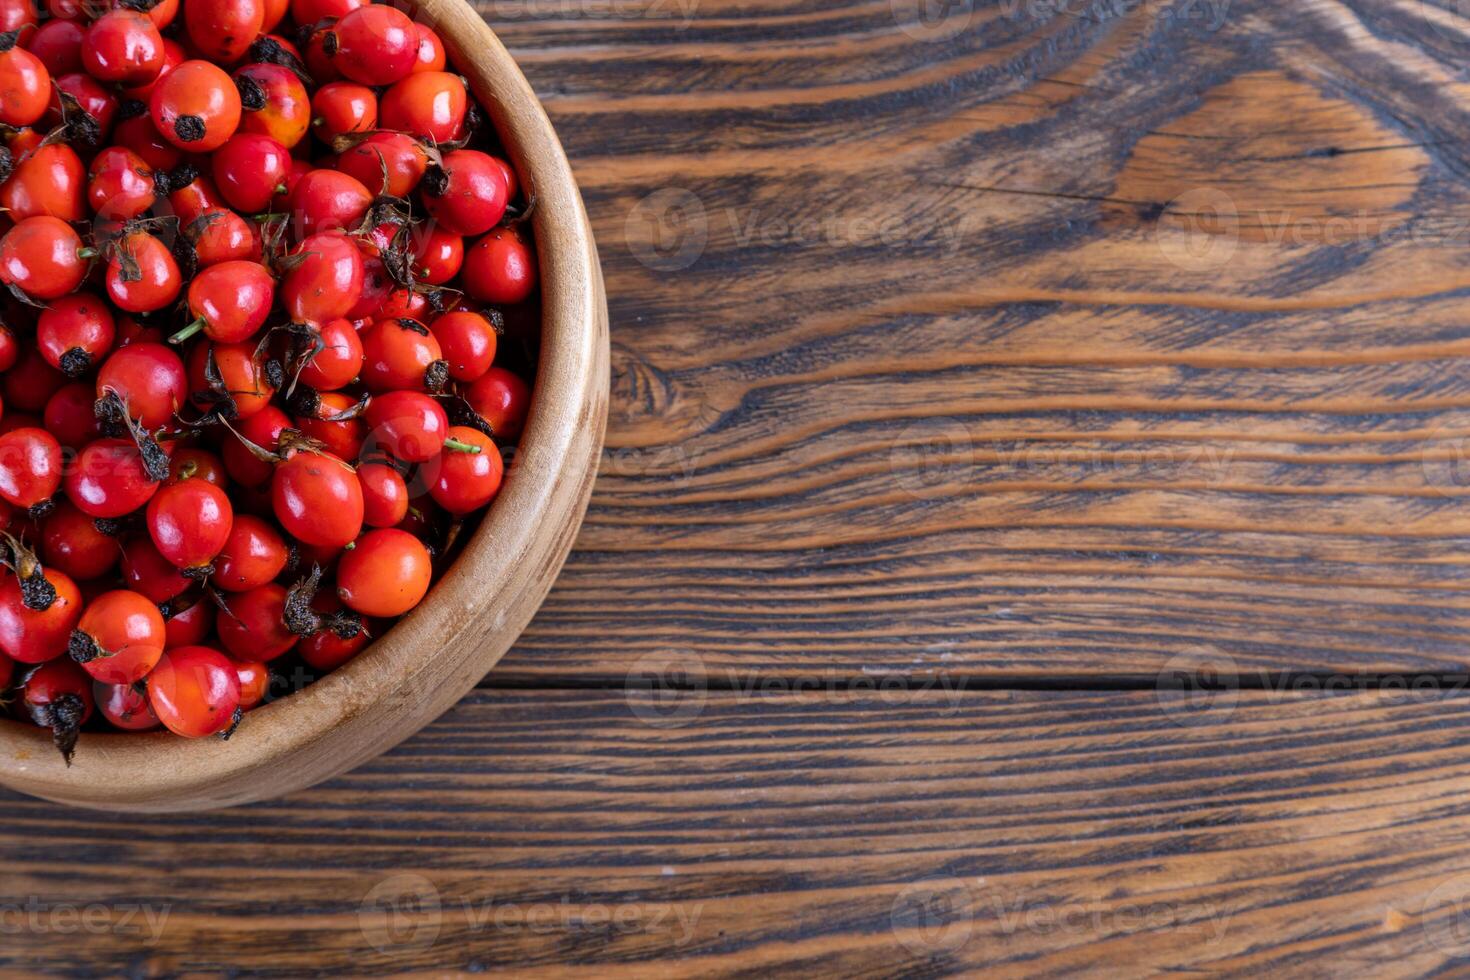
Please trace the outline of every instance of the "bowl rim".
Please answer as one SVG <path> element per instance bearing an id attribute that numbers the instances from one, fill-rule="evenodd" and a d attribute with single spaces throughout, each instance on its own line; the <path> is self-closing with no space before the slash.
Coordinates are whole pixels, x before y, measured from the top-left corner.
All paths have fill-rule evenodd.
<path id="1" fill-rule="evenodd" d="M 272 797 L 318 782 L 365 762 L 420 729 L 465 696 L 503 655 L 539 606 L 569 552 L 587 505 L 601 449 L 608 399 L 607 312 L 596 248 L 570 165 L 535 94 L 492 29 L 464 0 L 395 0 L 397 5 L 438 30 L 449 56 L 489 116 L 531 199 L 541 281 L 541 349 L 528 420 L 501 492 L 454 563 L 444 573 L 423 602 L 352 660 L 309 686 L 249 712 L 232 741 L 183 739 L 168 733 L 85 733 L 72 768 L 65 767 L 45 731 L 18 720 L 0 719 L 0 785 L 35 796 L 88 807 L 149 812 L 205 809 Z"/>

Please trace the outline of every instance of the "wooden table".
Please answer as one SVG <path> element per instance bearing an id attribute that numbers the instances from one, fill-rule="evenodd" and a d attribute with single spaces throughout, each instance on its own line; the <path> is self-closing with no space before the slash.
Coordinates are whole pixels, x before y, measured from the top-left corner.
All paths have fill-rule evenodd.
<path id="1" fill-rule="evenodd" d="M 613 413 L 601 475 L 578 549 L 531 630 L 475 694 L 422 735 L 353 775 L 276 803 L 192 818 L 112 818 L 4 797 L 0 966 L 81 973 L 274 975 L 457 970 L 642 977 L 664 974 L 934 975 L 983 967 L 1024 976 L 1181 970 L 1332 976 L 1426 974 L 1470 952 L 1470 698 L 1464 691 L 1470 588 L 1467 441 L 1470 431 L 1470 25 L 1454 0 L 1045 0 L 777 3 L 770 0 L 505 0 L 486 9 L 541 94 L 577 167 L 603 250 L 613 318 Z"/>

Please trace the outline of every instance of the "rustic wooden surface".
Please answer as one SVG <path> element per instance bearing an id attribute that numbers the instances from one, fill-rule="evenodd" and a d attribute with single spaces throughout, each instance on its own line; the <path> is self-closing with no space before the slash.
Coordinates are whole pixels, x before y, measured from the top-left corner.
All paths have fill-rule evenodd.
<path id="1" fill-rule="evenodd" d="M 483 7 L 541 95 L 577 168 L 602 251 L 613 320 L 613 403 L 603 468 L 577 552 L 530 631 L 471 699 L 393 754 L 311 793 L 200 818 L 105 819 L 8 796 L 0 813 L 0 967 L 79 973 L 299 976 L 315 970 L 617 975 L 938 975 L 985 968 L 1020 976 L 1186 971 L 1324 976 L 1452 973 L 1470 954 L 1470 695 L 1464 674 L 1470 610 L 1470 373 L 1470 23 L 1455 0 L 884 0 L 863 4 L 719 0 L 498 0 Z"/>

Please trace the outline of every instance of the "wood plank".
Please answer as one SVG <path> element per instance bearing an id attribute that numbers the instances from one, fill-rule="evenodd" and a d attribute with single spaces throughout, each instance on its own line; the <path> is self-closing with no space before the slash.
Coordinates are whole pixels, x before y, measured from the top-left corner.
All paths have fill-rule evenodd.
<path id="1" fill-rule="evenodd" d="M 930 692 L 707 693 L 668 725 L 670 706 L 618 691 L 481 692 L 389 756 L 329 785 L 270 804 L 190 818 L 97 816 L 5 795 L 0 812 L 0 971 L 258 976 L 462 969 L 523 975 L 938 975 L 967 968 L 1028 977 L 1198 969 L 1226 975 L 1429 975 L 1470 954 L 1462 911 L 1470 907 L 1470 695 L 1456 694 L 1240 692 L 1186 706 L 1145 693 Z"/>
<path id="2" fill-rule="evenodd" d="M 765 0 L 552 5 L 510 1 L 483 6 L 543 97 L 579 174 L 602 250 L 613 314 L 613 407 L 601 477 L 576 556 L 500 678 L 622 677 L 673 646 L 739 675 L 924 671 L 939 654 L 956 675 L 1145 675 L 1203 643 L 1247 670 L 1461 670 L 1470 629 L 1466 441 L 1470 433 L 1469 104 L 1462 70 L 1470 24 L 1448 5 L 1406 0 L 951 4 L 931 23 L 914 3 L 777 3 Z"/>

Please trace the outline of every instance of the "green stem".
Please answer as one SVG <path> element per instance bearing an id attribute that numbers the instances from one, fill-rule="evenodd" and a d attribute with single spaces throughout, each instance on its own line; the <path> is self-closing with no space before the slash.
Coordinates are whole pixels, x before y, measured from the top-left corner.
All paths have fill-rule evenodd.
<path id="1" fill-rule="evenodd" d="M 446 438 L 444 445 L 445 449 L 463 453 L 478 454 L 482 453 L 482 447 L 461 441 L 454 438 Z"/>
<path id="2" fill-rule="evenodd" d="M 173 344 L 177 344 L 181 343 L 200 331 L 205 326 L 205 319 L 200 317 L 173 335 L 169 339 L 169 343 Z"/>
<path id="3" fill-rule="evenodd" d="M 97 249 L 89 247 L 81 247 L 76 250 L 77 257 L 80 259 L 91 259 L 99 254 Z"/>

